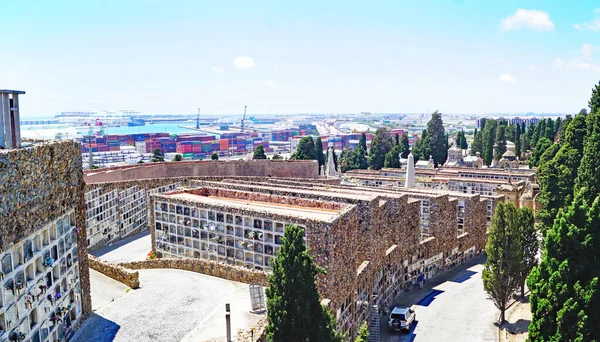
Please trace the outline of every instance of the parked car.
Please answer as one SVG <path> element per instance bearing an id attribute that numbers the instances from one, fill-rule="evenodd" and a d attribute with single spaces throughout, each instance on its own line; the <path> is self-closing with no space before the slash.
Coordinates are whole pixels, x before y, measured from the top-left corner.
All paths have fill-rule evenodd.
<path id="1" fill-rule="evenodd" d="M 416 319 L 416 313 L 411 309 L 407 307 L 394 307 L 389 316 L 388 326 L 390 330 L 399 331 L 403 330 L 409 332 Z"/>

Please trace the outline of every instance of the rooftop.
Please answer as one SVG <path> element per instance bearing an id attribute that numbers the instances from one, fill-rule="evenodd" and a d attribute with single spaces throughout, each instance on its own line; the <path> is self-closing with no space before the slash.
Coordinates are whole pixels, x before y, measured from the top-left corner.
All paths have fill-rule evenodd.
<path id="1" fill-rule="evenodd" d="M 299 206 L 279 203 L 274 203 L 262 201 L 256 201 L 214 196 L 206 196 L 181 191 L 164 194 L 165 197 L 181 199 L 209 205 L 218 205 L 236 208 L 246 210 L 254 210 L 258 209 L 272 214 L 325 221 L 330 221 L 339 215 L 339 210 L 334 210 Z"/>
<path id="2" fill-rule="evenodd" d="M 25 91 L 15 90 L 0 89 L 0 94 L 15 94 L 20 95 L 25 94 Z"/>

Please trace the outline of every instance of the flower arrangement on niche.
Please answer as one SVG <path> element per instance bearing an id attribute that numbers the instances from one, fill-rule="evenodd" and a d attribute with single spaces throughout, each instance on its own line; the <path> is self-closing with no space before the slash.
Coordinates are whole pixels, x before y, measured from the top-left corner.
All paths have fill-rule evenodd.
<path id="1" fill-rule="evenodd" d="M 154 251 L 150 251 L 147 255 L 146 261 L 147 260 L 152 260 L 157 258 L 157 257 Z"/>

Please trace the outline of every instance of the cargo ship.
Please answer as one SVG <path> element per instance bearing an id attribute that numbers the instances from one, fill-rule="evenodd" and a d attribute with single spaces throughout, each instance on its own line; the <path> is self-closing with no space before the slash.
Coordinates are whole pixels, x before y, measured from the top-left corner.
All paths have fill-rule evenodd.
<path id="1" fill-rule="evenodd" d="M 129 126 L 144 126 L 145 124 L 145 122 L 143 118 L 131 118 L 129 122 L 126 124 Z"/>

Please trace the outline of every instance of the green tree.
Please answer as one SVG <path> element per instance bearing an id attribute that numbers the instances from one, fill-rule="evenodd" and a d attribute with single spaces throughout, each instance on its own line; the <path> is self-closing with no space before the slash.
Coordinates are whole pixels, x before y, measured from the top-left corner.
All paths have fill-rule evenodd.
<path id="1" fill-rule="evenodd" d="M 421 138 L 416 141 L 413 148 L 413 155 L 416 163 L 419 160 L 428 160 L 429 156 L 431 155 L 431 151 L 429 147 L 429 135 L 427 129 L 422 131 Z"/>
<path id="2" fill-rule="evenodd" d="M 269 278 L 269 286 L 266 290 L 267 302 L 267 316 L 268 324 L 266 328 L 267 340 L 275 342 L 284 341 L 302 342 L 313 341 L 343 341 L 342 337 L 337 333 L 335 321 L 329 310 L 322 306 L 316 284 L 316 276 L 324 270 L 315 264 L 304 242 L 304 230 L 296 225 L 288 225 L 285 230 L 281 248 L 272 262 L 272 273 Z"/>
<path id="3" fill-rule="evenodd" d="M 361 326 L 358 331 L 358 335 L 356 339 L 355 338 L 355 342 L 368 342 L 369 336 L 370 335 L 369 332 L 367 323 L 365 320 Z"/>
<path id="4" fill-rule="evenodd" d="M 322 142 L 321 137 L 316 138 L 315 147 L 315 153 L 317 161 L 318 161 L 319 169 L 320 171 L 321 166 L 325 165 L 325 159 L 326 159 L 325 155 L 323 151 L 323 146 Z"/>
<path id="5" fill-rule="evenodd" d="M 538 198 L 542 205 L 543 209 L 538 212 L 537 217 L 541 220 L 543 232 L 551 226 L 560 208 L 562 208 L 573 200 L 573 191 L 583 153 L 584 138 L 586 134 L 586 119 L 585 115 L 578 115 L 570 121 L 566 129 L 558 152 L 547 162 L 541 161 L 537 171 L 537 175 L 540 186 L 540 192 Z M 541 159 L 545 158 L 544 154 L 546 154 L 550 148 L 542 155 Z"/>
<path id="6" fill-rule="evenodd" d="M 402 153 L 401 147 L 398 143 L 397 145 L 394 145 L 392 149 L 385 155 L 384 167 L 389 168 L 400 168 L 400 162 L 399 158 Z"/>
<path id="7" fill-rule="evenodd" d="M 408 136 L 406 133 L 404 133 L 400 141 L 401 153 L 401 158 L 407 158 L 410 152 L 410 148 Z"/>
<path id="8" fill-rule="evenodd" d="M 272 156 L 271 159 L 274 160 L 282 160 L 284 159 L 283 156 L 280 155 L 280 154 L 276 154 Z"/>
<path id="9" fill-rule="evenodd" d="M 178 161 L 182 161 L 183 159 L 182 155 L 180 154 L 176 154 L 173 159 L 173 161 L 178 162 Z"/>
<path id="10" fill-rule="evenodd" d="M 153 162 L 162 162 L 164 161 L 164 157 L 160 149 L 157 148 L 153 150 L 151 160 Z"/>
<path id="11" fill-rule="evenodd" d="M 529 166 L 532 167 L 536 167 L 538 164 L 539 159 L 543 153 L 548 148 L 552 145 L 552 142 L 548 139 L 546 137 L 542 137 L 537 144 L 534 149 L 529 160 Z"/>
<path id="12" fill-rule="evenodd" d="M 515 151 L 516 157 L 521 158 L 521 133 L 522 135 L 521 129 L 521 125 L 517 124 L 516 126 L 515 124 L 515 136 L 513 141 L 515 145 Z"/>
<path id="13" fill-rule="evenodd" d="M 139 164 L 144 164 L 144 161 L 143 160 L 139 160 L 138 163 Z"/>
<path id="14" fill-rule="evenodd" d="M 447 143 L 447 139 L 443 125 L 442 114 L 436 110 L 427 124 L 427 130 L 429 138 L 428 141 L 430 153 L 433 158 L 436 169 L 440 164 L 444 164 L 447 158 L 447 154 L 448 148 Z"/>
<path id="15" fill-rule="evenodd" d="M 494 214 L 488 237 L 488 241 L 485 248 L 487 258 L 482 275 L 484 288 L 496 306 L 501 312 L 501 318 L 500 323 L 505 322 L 505 311 L 511 297 L 519 287 L 519 283 L 522 266 L 520 258 L 522 254 L 521 239 L 519 235 L 518 219 L 517 210 L 512 202 L 499 202 Z"/>
<path id="16" fill-rule="evenodd" d="M 267 157 L 265 153 L 264 146 L 262 145 L 258 145 L 255 149 L 253 153 L 253 159 L 256 160 L 263 159 L 267 159 Z"/>
<path id="17" fill-rule="evenodd" d="M 585 188 L 587 192 L 583 195 L 589 202 L 593 201 L 600 193 L 600 163 L 600 109 L 587 115 L 586 120 L 586 124 L 587 132 L 584 139 L 584 145 L 583 154 L 578 172 L 578 177 L 576 183 L 576 188 Z"/>
<path id="18" fill-rule="evenodd" d="M 483 131 L 479 131 L 475 129 L 473 141 L 471 145 L 471 155 L 476 155 L 478 151 L 482 157 L 483 155 Z"/>
<path id="19" fill-rule="evenodd" d="M 500 125 L 499 127 L 498 125 L 496 132 L 495 145 L 495 149 L 496 159 L 499 160 L 506 151 L 506 144 L 507 146 L 506 139 L 506 126 L 502 125 Z"/>
<path id="20" fill-rule="evenodd" d="M 371 142 L 371 148 L 369 152 L 369 164 L 372 169 L 377 170 L 381 169 L 384 166 L 385 156 L 393 147 L 393 141 L 390 129 L 386 127 L 380 127 L 375 133 Z"/>
<path id="21" fill-rule="evenodd" d="M 315 151 L 315 145 L 312 137 L 303 137 L 299 142 L 296 152 L 292 154 L 291 159 L 302 160 L 316 160 L 317 158 Z"/>
<path id="22" fill-rule="evenodd" d="M 363 132 L 360 137 L 359 139 L 358 146 L 359 146 L 363 147 L 364 151 L 367 151 L 366 136 L 367 135 Z"/>
<path id="23" fill-rule="evenodd" d="M 523 299 L 525 295 L 525 284 L 528 276 L 532 270 L 537 264 L 537 260 L 536 258 L 539 248 L 538 234 L 535 225 L 535 221 L 532 212 L 529 208 L 523 207 L 518 209 L 517 214 L 517 220 L 518 218 L 517 226 L 520 230 L 519 235 L 521 239 L 521 254 L 518 259 L 521 263 L 521 267 L 519 276 L 519 280 L 521 295 Z"/>
<path id="24" fill-rule="evenodd" d="M 496 136 L 497 120 L 487 120 L 486 125 L 483 132 L 483 152 L 482 157 L 484 160 L 485 164 L 489 166 L 491 164 L 493 157 L 493 153 Z"/>
<path id="25" fill-rule="evenodd" d="M 540 167 L 549 161 L 555 156 L 559 149 L 560 149 L 561 145 L 557 143 L 554 143 L 549 146 L 541 155 L 538 159 L 537 165 L 538 169 Z"/>
<path id="26" fill-rule="evenodd" d="M 590 113 L 592 113 L 600 111 L 600 81 L 592 90 L 592 95 L 588 103 L 590 110 L 589 114 Z"/>
<path id="27" fill-rule="evenodd" d="M 215 152 L 214 151 L 211 155 L 211 160 L 215 161 L 219 159 L 218 154 Z"/>
<path id="28" fill-rule="evenodd" d="M 600 290 L 599 278 L 600 272 L 600 200 L 596 198 L 590 208 L 581 190 L 569 207 L 560 210 L 552 227 L 545 235 L 540 264 L 534 268 L 526 282 L 531 292 L 530 298 L 532 317 L 528 335 L 529 341 L 600 341 Z"/>

